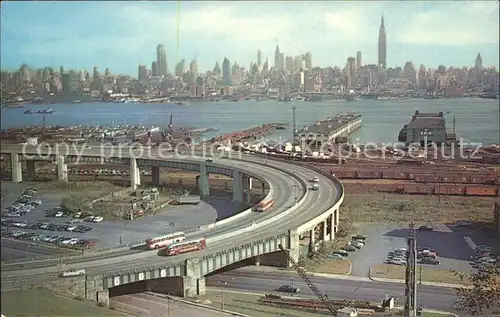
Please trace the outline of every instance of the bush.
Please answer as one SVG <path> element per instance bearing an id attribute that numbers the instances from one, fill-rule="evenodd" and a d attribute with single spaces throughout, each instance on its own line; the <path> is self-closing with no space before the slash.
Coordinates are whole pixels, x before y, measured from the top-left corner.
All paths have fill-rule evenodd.
<path id="1" fill-rule="evenodd" d="M 61 207 L 68 211 L 73 213 L 80 212 L 84 212 L 92 209 L 92 202 L 89 198 L 80 196 L 67 196 L 62 199 L 61 203 Z"/>

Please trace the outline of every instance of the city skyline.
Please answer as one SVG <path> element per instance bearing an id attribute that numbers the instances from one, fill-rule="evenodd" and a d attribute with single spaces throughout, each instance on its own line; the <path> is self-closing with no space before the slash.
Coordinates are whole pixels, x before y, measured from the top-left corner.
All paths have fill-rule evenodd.
<path id="1" fill-rule="evenodd" d="M 463 2 L 458 6 L 453 2 L 424 3 L 420 2 L 364 3 L 327 2 L 310 4 L 305 2 L 286 3 L 286 14 L 282 3 L 242 3 L 184 2 L 180 3 L 179 41 L 177 41 L 177 2 L 133 2 L 129 3 L 103 2 L 9 2 L 3 4 L 1 34 L 3 41 L 1 56 L 2 68 L 13 70 L 26 63 L 33 67 L 64 65 L 68 69 L 110 68 L 113 72 L 137 76 L 137 64 L 147 65 L 157 58 L 155 48 L 160 44 L 165 45 L 167 65 L 174 65 L 181 59 L 197 59 L 201 70 L 211 70 L 217 62 L 222 63 L 224 57 L 247 68 L 251 62 L 257 62 L 257 49 L 261 50 L 264 59 L 270 57 L 272 62 L 277 42 L 285 56 L 295 56 L 311 52 L 314 66 L 344 66 L 348 56 L 356 56 L 356 50 L 361 50 L 364 64 L 376 64 L 378 59 L 378 42 L 380 18 L 383 13 L 387 40 L 387 67 L 402 66 L 409 60 L 417 66 L 421 64 L 434 68 L 441 64 L 458 67 L 473 66 L 476 55 L 480 52 L 486 66 L 498 66 L 498 39 L 499 19 L 498 2 Z"/>

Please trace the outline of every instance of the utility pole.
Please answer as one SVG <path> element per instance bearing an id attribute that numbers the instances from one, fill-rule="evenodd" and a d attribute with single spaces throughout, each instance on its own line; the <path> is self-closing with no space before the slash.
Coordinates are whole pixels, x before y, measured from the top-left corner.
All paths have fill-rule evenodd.
<path id="1" fill-rule="evenodd" d="M 417 260 L 416 243 L 416 232 L 412 221 L 409 226 L 408 246 L 407 251 L 407 256 L 406 260 L 407 264 L 406 269 L 406 277 L 405 282 L 406 286 L 405 293 L 405 299 L 404 316 L 409 317 L 416 317 L 417 310 L 416 303 L 417 299 L 416 280 L 416 264 Z"/>
<path id="2" fill-rule="evenodd" d="M 295 143 L 296 137 L 296 107 L 294 104 L 292 107 L 293 116 L 292 119 L 292 142 L 291 140 L 292 148 L 292 159 L 294 159 L 296 142 Z"/>
<path id="3" fill-rule="evenodd" d="M 218 284 L 221 285 L 221 310 L 224 310 L 225 306 L 224 305 L 224 286 L 228 285 L 227 284 L 227 283 L 224 279 L 224 275 L 222 275 L 222 279 L 217 281 Z"/>

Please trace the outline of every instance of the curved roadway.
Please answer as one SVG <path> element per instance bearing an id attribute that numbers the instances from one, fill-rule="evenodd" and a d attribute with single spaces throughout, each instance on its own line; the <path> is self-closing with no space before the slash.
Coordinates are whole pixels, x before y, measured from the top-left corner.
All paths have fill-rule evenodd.
<path id="1" fill-rule="evenodd" d="M 306 182 L 313 177 L 318 177 L 322 186 L 319 191 L 310 191 L 306 190 L 301 207 L 293 211 L 285 217 L 279 220 L 271 226 L 259 227 L 247 233 L 239 234 L 232 239 L 217 241 L 208 244 L 207 249 L 174 257 L 168 257 L 158 256 L 156 250 L 125 255 L 118 257 L 90 261 L 66 265 L 66 268 L 85 268 L 89 275 L 94 275 L 132 270 L 149 266 L 154 267 L 181 262 L 188 258 L 199 257 L 223 250 L 252 241 L 275 235 L 297 227 L 325 212 L 330 207 L 340 198 L 341 192 L 337 186 L 331 180 L 320 174 L 305 168 L 278 161 L 269 161 L 263 158 L 250 156 L 244 156 L 244 161 L 223 158 L 215 160 L 214 165 L 220 165 L 248 170 L 260 175 L 265 179 L 270 181 L 275 190 L 276 207 L 269 213 L 253 213 L 236 221 L 214 229 L 193 234 L 192 237 L 199 237 L 212 238 L 222 234 L 258 223 L 285 211 L 293 205 L 294 200 L 293 185 L 298 183 L 292 176 L 271 167 L 277 167 L 288 170 L 297 177 Z M 61 270 L 53 266 L 42 268 L 2 272 L 2 284 L 36 284 L 54 279 Z M 93 156 L 100 155 L 91 150 L 85 150 L 84 155 Z M 185 161 L 202 162 L 205 160 L 189 159 Z M 154 157 L 144 157 L 144 159 L 158 159 Z"/>

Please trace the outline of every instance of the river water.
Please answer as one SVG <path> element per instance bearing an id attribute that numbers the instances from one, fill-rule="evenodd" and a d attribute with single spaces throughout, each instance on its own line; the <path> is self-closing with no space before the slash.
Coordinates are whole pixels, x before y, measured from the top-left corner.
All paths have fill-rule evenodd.
<path id="1" fill-rule="evenodd" d="M 183 106 L 172 104 L 117 104 L 111 103 L 53 104 L 46 106 L 28 104 L 23 108 L 1 108 L 1 129 L 31 125 L 41 125 L 43 121 L 42 116 L 37 114 L 27 115 L 22 113 L 28 109 L 36 111 L 50 106 L 55 112 L 45 116 L 46 125 L 57 124 L 66 126 L 79 125 L 107 125 L 138 124 L 159 126 L 166 129 L 171 112 L 173 116 L 173 127 L 187 126 L 201 128 L 216 128 L 220 131 L 204 134 L 207 138 L 255 126 L 269 122 L 283 122 L 291 125 L 285 130 L 277 130 L 275 136 L 291 137 L 292 131 L 292 106 L 296 105 L 296 124 L 298 128 L 337 113 L 356 112 L 363 114 L 363 127 L 353 135 L 352 140 L 362 142 L 395 142 L 402 126 L 410 121 L 412 115 L 417 109 L 423 112 L 444 112 L 447 120 L 447 128 L 451 132 L 454 115 L 456 119 L 456 136 L 470 142 L 487 144 L 500 143 L 500 105 L 498 100 L 461 98 L 433 100 L 418 99 L 400 100 L 363 100 L 350 102 L 342 101 L 308 102 L 301 101 L 281 102 L 274 101 L 206 102 L 193 102 Z"/>

